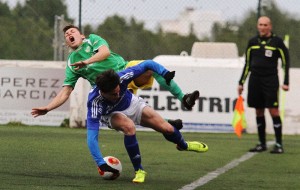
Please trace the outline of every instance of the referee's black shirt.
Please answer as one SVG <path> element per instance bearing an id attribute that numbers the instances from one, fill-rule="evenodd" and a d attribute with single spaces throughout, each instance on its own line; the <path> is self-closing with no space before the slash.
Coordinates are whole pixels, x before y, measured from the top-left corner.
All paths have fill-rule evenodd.
<path id="1" fill-rule="evenodd" d="M 271 37 L 261 37 L 257 35 L 249 40 L 245 56 L 245 64 L 241 78 L 239 82 L 240 85 L 243 85 L 250 71 L 251 75 L 258 76 L 262 76 L 278 75 L 278 59 L 281 58 L 282 63 L 282 67 L 284 70 L 284 84 L 287 85 L 289 84 L 289 69 L 290 65 L 289 58 L 289 53 L 287 48 L 281 38 L 272 33 Z"/>

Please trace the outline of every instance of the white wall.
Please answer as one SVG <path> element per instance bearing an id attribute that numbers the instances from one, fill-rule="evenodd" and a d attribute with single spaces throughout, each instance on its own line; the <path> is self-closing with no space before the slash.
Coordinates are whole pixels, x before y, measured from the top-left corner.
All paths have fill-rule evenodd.
<path id="1" fill-rule="evenodd" d="M 160 90 L 159 84 L 155 83 L 151 91 L 147 90 L 139 91 L 138 95 L 143 96 L 153 108 L 157 110 L 163 117 L 172 119 L 181 118 L 184 122 L 184 130 L 197 131 L 220 132 L 232 132 L 231 122 L 233 114 L 233 102 L 237 97 L 237 89 L 238 81 L 242 72 L 243 62 L 243 58 L 233 59 L 207 59 L 195 58 L 187 56 L 159 56 L 153 59 L 160 63 L 170 70 L 176 70 L 175 80 L 184 92 L 191 92 L 196 89 L 200 91 L 200 99 L 196 104 L 192 111 L 183 110 L 179 101 L 173 97 L 169 92 Z M 20 121 L 26 124 L 58 126 L 64 119 L 70 117 L 72 127 L 76 127 L 85 124 L 86 112 L 86 103 L 87 95 L 90 89 L 89 83 L 83 80 L 79 81 L 71 97 L 70 106 L 68 103 L 44 116 L 33 119 L 30 113 L 32 107 L 42 106 L 48 104 L 51 99 L 46 95 L 52 92 L 58 93 L 64 78 L 64 63 L 60 62 L 47 62 L 39 61 L 35 62 L 11 61 L 6 61 L 0 60 L 0 125 L 12 121 Z M 300 90 L 297 85 L 300 84 L 300 69 L 290 69 L 290 91 L 285 94 L 285 116 L 283 122 L 283 130 L 284 134 L 299 134 L 300 130 L 298 126 L 300 119 L 300 109 L 298 101 Z M 251 133 L 256 133 L 255 115 L 254 109 L 248 108 L 245 102 L 245 110 L 248 126 L 247 132 Z M 267 112 L 267 133 L 273 133 L 272 120 Z M 35 96 L 38 91 L 42 96 L 36 100 L 36 96 L 30 98 L 28 95 L 31 91 Z M 35 79 L 36 83 L 28 83 L 26 87 L 26 80 Z M 246 99 L 247 89 L 242 95 Z M 55 80 L 60 81 L 54 85 Z M 18 89 L 20 94 L 16 96 Z M 10 82 L 6 82 L 9 77 Z"/>
<path id="2" fill-rule="evenodd" d="M 176 70 L 175 80 L 184 92 L 191 92 L 197 88 L 200 92 L 200 97 L 205 99 L 202 106 L 200 100 L 196 105 L 194 109 L 190 112 L 180 109 L 177 111 L 157 110 L 163 115 L 168 118 L 181 118 L 187 123 L 184 128 L 191 128 L 192 130 L 209 131 L 228 131 L 232 130 L 231 123 L 233 112 L 233 102 L 237 97 L 237 93 L 238 81 L 240 78 L 244 62 L 244 58 L 232 59 L 207 59 L 179 56 L 159 56 L 153 59 L 165 66 L 170 70 Z M 285 101 L 285 116 L 283 119 L 283 134 L 299 134 L 300 130 L 298 126 L 300 119 L 300 110 L 298 101 L 298 97 L 300 93 L 300 88 L 297 87 L 300 81 L 300 69 L 290 69 L 290 91 L 286 92 L 284 101 L 282 97 L 280 102 Z M 245 112 L 248 125 L 248 133 L 256 133 L 255 112 L 254 108 L 248 108 L 246 103 L 247 93 L 247 81 L 245 87 L 243 94 L 245 101 Z M 152 90 L 152 92 L 140 91 L 140 95 L 151 93 L 160 97 L 158 99 L 161 106 L 166 104 L 166 97 L 170 96 L 170 93 Z M 267 133 L 273 133 L 272 121 L 268 112 L 266 110 L 267 126 Z M 153 107 L 153 99 L 149 98 L 149 102 Z M 175 105 L 179 108 L 179 100 Z M 156 83 L 154 88 L 159 89 Z M 279 69 L 281 78 L 282 71 Z M 281 84 L 283 80 L 280 79 Z"/>

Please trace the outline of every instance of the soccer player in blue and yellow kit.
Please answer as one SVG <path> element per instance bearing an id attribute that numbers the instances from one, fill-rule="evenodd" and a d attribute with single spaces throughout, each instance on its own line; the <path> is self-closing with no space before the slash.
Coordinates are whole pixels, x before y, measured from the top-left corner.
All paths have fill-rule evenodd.
<path id="1" fill-rule="evenodd" d="M 176 144 L 178 150 L 184 151 L 205 152 L 208 150 L 208 146 L 203 143 L 195 141 L 185 141 L 181 133 L 177 129 L 167 122 L 141 98 L 134 95 L 128 90 L 128 84 L 133 80 L 145 72 L 150 69 L 163 77 L 168 86 L 174 76 L 174 73 L 167 70 L 162 66 L 153 61 L 149 60 L 137 65 L 126 69 L 117 73 L 113 70 L 108 70 L 99 75 L 96 80 L 96 87 L 92 89 L 89 94 L 87 106 L 88 113 L 87 118 L 87 140 L 89 149 L 98 167 L 99 173 L 101 170 L 114 172 L 117 176 L 119 171 L 116 171 L 107 165 L 102 156 L 98 143 L 98 135 L 101 122 L 113 129 L 124 133 L 124 139 L 125 147 L 135 170 L 135 177 L 133 180 L 134 183 L 144 183 L 146 174 L 141 163 L 141 155 L 135 132 L 135 125 L 139 125 L 151 128 L 163 134 L 165 139 Z"/>
<path id="2" fill-rule="evenodd" d="M 91 86 L 95 86 L 96 76 L 101 73 L 112 68 L 115 71 L 119 71 L 123 70 L 127 67 L 134 65 L 141 62 L 134 62 L 128 63 L 119 55 L 111 51 L 107 42 L 98 35 L 92 34 L 87 38 L 80 32 L 78 28 L 72 25 L 64 27 L 64 32 L 66 44 L 73 50 L 70 54 L 68 58 L 66 70 L 66 77 L 62 89 L 58 94 L 47 106 L 32 108 L 31 114 L 35 117 L 46 114 L 50 111 L 60 106 L 66 102 L 75 87 L 77 80 L 81 77 L 89 81 Z M 194 106 L 195 102 L 199 97 L 199 91 L 195 91 L 190 94 L 184 94 L 174 81 L 170 81 L 170 85 L 166 85 L 164 78 L 150 71 L 147 71 L 135 79 L 135 86 L 141 88 L 151 85 L 153 81 L 152 77 L 155 77 L 159 84 L 167 89 L 182 102 L 185 107 L 190 110 Z M 170 123 L 179 129 L 182 127 L 182 123 L 168 120 Z"/>

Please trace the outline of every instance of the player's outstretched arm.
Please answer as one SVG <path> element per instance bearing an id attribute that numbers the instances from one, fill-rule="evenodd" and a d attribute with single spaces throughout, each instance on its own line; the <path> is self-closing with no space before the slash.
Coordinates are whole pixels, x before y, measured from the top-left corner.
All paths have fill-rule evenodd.
<path id="1" fill-rule="evenodd" d="M 32 108 L 31 115 L 34 117 L 38 117 L 38 116 L 47 114 L 50 111 L 60 106 L 65 103 L 68 99 L 70 95 L 73 90 L 74 89 L 70 86 L 64 86 L 60 92 L 58 94 L 47 106 L 39 107 Z"/>
<path id="2" fill-rule="evenodd" d="M 89 64 L 97 62 L 100 62 L 104 60 L 108 57 L 110 56 L 110 51 L 108 47 L 103 45 L 104 46 L 102 46 L 98 49 L 97 53 L 96 53 L 88 59 L 86 60 L 82 60 L 82 61 L 71 64 L 71 66 L 75 66 L 75 70 L 77 70 Z"/>

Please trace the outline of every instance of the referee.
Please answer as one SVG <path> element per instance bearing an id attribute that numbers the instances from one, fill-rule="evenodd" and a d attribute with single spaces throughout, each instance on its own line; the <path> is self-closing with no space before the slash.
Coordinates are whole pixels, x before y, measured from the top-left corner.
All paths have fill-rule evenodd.
<path id="1" fill-rule="evenodd" d="M 257 23 L 258 35 L 250 39 L 245 54 L 245 64 L 239 83 L 238 90 L 239 96 L 243 90 L 243 85 L 249 73 L 251 73 L 249 78 L 248 87 L 248 96 L 247 98 L 248 106 L 255 108 L 259 142 L 255 147 L 249 150 L 251 152 L 261 152 L 267 150 L 266 141 L 266 125 L 264 112 L 267 107 L 273 120 L 273 126 L 275 134 L 276 143 L 270 153 L 280 154 L 284 152 L 282 141 L 282 123 L 278 107 L 279 103 L 278 99 L 279 89 L 278 64 L 278 59 L 280 58 L 282 63 L 282 67 L 284 71 L 284 79 L 282 87 L 284 91 L 289 91 L 289 53 L 287 48 L 281 38 L 272 33 L 272 24 L 270 18 L 265 16 L 259 18 Z"/>

